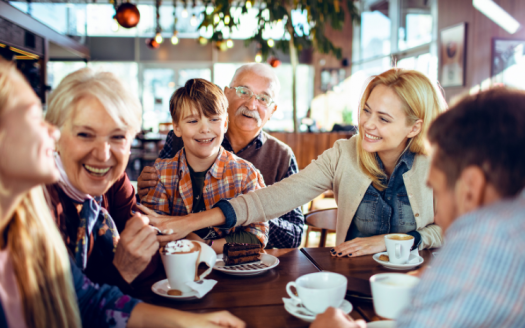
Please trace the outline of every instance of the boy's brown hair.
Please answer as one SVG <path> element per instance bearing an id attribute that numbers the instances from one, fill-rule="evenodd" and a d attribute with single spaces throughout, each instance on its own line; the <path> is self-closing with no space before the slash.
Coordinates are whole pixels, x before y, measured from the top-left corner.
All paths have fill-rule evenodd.
<path id="1" fill-rule="evenodd" d="M 169 105 L 172 118 L 174 123 L 178 124 L 183 114 L 189 110 L 190 112 L 197 109 L 197 113 L 206 117 L 210 117 L 214 115 L 221 115 L 227 113 L 228 101 L 222 90 L 216 85 L 204 79 L 197 78 L 188 80 L 184 86 L 176 90 L 171 97 Z"/>

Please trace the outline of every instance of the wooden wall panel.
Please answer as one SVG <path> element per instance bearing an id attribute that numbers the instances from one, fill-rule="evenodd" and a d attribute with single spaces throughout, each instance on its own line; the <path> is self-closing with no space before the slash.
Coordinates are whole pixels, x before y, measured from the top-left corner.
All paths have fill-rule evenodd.
<path id="1" fill-rule="evenodd" d="M 473 7 L 471 0 L 438 0 L 438 30 L 440 31 L 445 28 L 463 22 L 468 22 L 467 33 L 466 74 L 466 83 L 464 87 L 453 87 L 445 88 L 446 96 L 447 100 L 449 101 L 457 96 L 468 93 L 471 88 L 481 84 L 484 81 L 490 78 L 491 70 L 491 63 L 492 41 L 493 38 L 525 39 L 525 28 L 523 27 L 513 35 L 508 33 L 483 14 Z M 521 0 L 493 0 L 499 5 L 508 12 L 525 27 L 525 1 Z"/>
<path id="2" fill-rule="evenodd" d="M 271 135 L 290 146 L 294 152 L 298 163 L 299 169 L 302 169 L 309 164 L 326 150 L 332 147 L 336 140 L 349 138 L 354 134 L 351 132 L 341 132 L 319 133 L 294 133 L 270 132 Z"/>

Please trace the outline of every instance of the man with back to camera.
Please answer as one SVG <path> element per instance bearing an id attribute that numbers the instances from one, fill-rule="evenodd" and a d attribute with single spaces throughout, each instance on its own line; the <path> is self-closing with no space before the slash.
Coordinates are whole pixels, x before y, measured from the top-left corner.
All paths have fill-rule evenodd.
<path id="1" fill-rule="evenodd" d="M 225 149 L 250 162 L 262 173 L 265 184 L 268 186 L 298 172 L 297 162 L 291 148 L 282 142 L 263 131 L 263 127 L 277 109 L 276 99 L 280 90 L 280 82 L 270 66 L 263 64 L 253 63 L 243 65 L 236 70 L 229 87 L 225 87 L 224 92 L 228 100 L 228 106 L 229 126 L 224 138 L 222 145 Z M 278 218 L 269 221 L 270 230 L 267 248 L 297 248 L 300 244 L 303 231 L 304 219 L 300 207 Z M 138 193 L 141 198 L 148 193 L 149 189 L 157 184 L 158 175 L 153 167 L 145 167 L 137 180 Z M 167 137 L 165 146 L 158 157 L 165 159 L 173 157 L 183 146 L 183 142 L 170 131 Z"/>
<path id="2" fill-rule="evenodd" d="M 490 327 L 522 327 L 525 320 L 525 259 L 522 252 L 525 248 L 525 170 L 525 92 L 502 89 L 493 89 L 474 96 L 468 96 L 451 109 L 438 117 L 429 130 L 429 140 L 432 146 L 432 162 L 427 183 L 433 188 L 437 201 L 436 223 L 443 227 L 446 243 L 412 292 L 413 300 L 399 316 L 395 327 L 445 327 L 449 328 Z M 325 313 L 318 315 L 311 327 L 351 328 L 367 326 L 361 319 L 355 322 L 339 310 L 330 307 Z"/>

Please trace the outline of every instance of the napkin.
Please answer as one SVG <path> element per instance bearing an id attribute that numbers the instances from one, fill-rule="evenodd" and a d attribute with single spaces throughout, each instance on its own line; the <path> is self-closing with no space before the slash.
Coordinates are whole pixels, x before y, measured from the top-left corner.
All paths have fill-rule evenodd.
<path id="1" fill-rule="evenodd" d="M 409 258 L 407 262 L 407 264 L 416 264 L 420 262 L 420 258 L 419 253 L 417 248 L 415 248 L 415 249 L 411 251 Z"/>
<path id="2" fill-rule="evenodd" d="M 204 280 L 188 282 L 185 284 L 188 286 L 197 293 L 197 298 L 201 298 L 205 295 L 217 284 L 217 280 L 207 279 L 202 279 Z"/>

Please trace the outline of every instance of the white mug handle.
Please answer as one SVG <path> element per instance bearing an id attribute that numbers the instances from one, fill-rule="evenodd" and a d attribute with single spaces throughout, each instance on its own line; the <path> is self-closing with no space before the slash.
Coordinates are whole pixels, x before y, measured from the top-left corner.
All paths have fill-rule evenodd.
<path id="1" fill-rule="evenodd" d="M 301 299 L 294 294 L 291 290 L 291 288 L 292 286 L 296 288 L 297 289 L 295 281 L 291 281 L 293 282 L 289 282 L 286 286 L 286 290 L 289 296 L 297 302 L 302 303 Z"/>
<path id="2" fill-rule="evenodd" d="M 401 244 L 397 243 L 395 245 L 395 254 L 396 258 L 401 258 Z"/>

